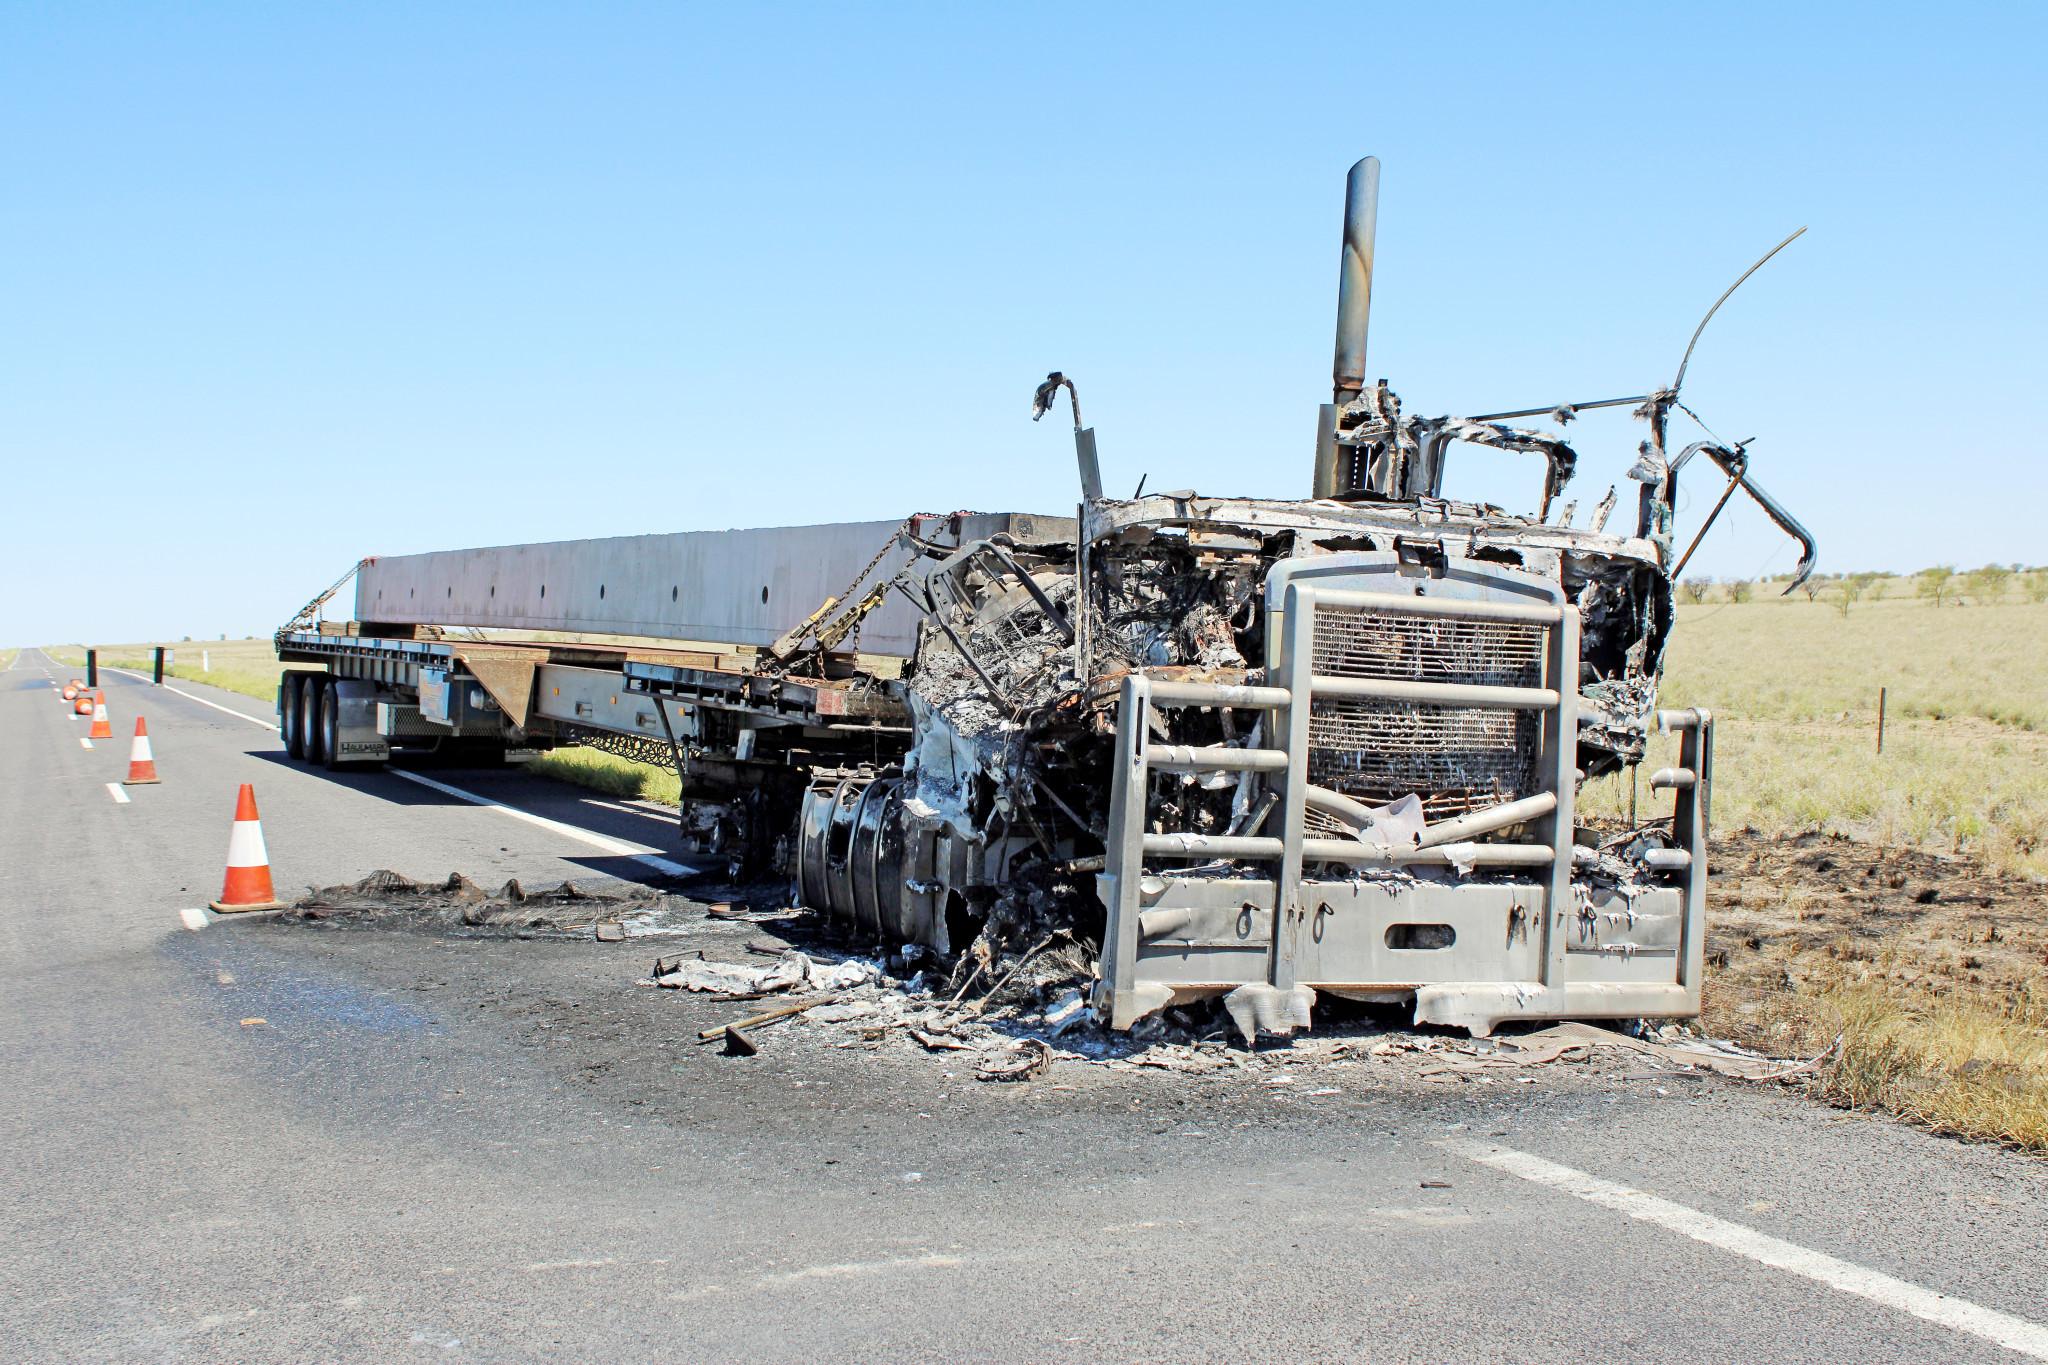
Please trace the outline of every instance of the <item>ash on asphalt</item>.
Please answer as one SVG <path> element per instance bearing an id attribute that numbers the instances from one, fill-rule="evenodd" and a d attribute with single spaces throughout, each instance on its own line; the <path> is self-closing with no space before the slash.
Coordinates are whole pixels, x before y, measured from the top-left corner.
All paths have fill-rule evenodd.
<path id="1" fill-rule="evenodd" d="M 286 997 L 347 1026 L 436 1031 L 451 1048 L 508 1046 L 536 1072 L 617 1113 L 744 1143 L 770 1125 L 777 1142 L 828 1166 L 937 1134 L 970 1147 L 1013 1145 L 1037 1124 L 1083 1124 L 1103 1138 L 1145 1144 L 1172 1137 L 1223 1137 L 1336 1125 L 1347 1139 L 1423 1120 L 1486 1130 L 1617 1114 L 1649 1104 L 1799 1104 L 1791 1094 L 1603 1054 L 1496 1078 L 1421 1074 L 1444 1049 L 1467 1047 L 1461 1033 L 1404 1028 L 1398 1012 L 1332 1003 L 1307 1036 L 1197 1048 L 1213 1020 L 1181 1016 L 1196 1027 L 1148 1042 L 1088 1029 L 1056 1040 L 1062 1054 L 1035 1080 L 978 1081 L 974 1051 L 927 1049 L 908 1028 L 792 1016 L 749 1030 L 759 1052 L 741 1057 L 697 1035 L 781 1003 L 778 996 L 739 1001 L 650 985 L 655 958 L 701 951 L 707 961 L 763 965 L 776 959 L 755 949 L 796 949 L 828 959 L 878 954 L 810 913 L 763 911 L 738 920 L 713 917 L 710 897 L 745 904 L 747 889 L 694 887 L 689 895 L 594 885 L 506 897 L 452 878 L 446 883 L 407 883 L 410 895 L 363 894 L 363 884 L 314 894 L 290 916 L 223 922 L 177 940 L 176 954 L 203 976 L 237 975 L 243 988 L 273 978 L 272 999 Z M 992 1011 L 997 1031 L 1029 1037 L 1044 992 Z M 589 927 L 593 913 L 612 913 L 634 927 L 624 942 L 597 942 Z M 893 996 L 903 984 L 892 979 L 867 990 Z M 1374 1045 L 1406 1044 L 1392 1055 L 1373 1055 Z M 1185 1065 L 1157 1065 L 1162 1054 L 1189 1059 Z M 756 904 L 777 904 L 758 888 Z"/>

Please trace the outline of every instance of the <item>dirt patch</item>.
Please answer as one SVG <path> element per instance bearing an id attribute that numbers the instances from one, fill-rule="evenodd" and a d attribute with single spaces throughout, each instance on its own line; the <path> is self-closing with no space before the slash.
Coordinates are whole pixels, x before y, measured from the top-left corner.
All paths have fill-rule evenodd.
<path id="1" fill-rule="evenodd" d="M 1956 991 L 2004 996 L 2032 990 L 2048 968 L 2048 887 L 1970 862 L 1915 850 L 1887 849 L 1829 833 L 1773 838 L 1740 831 L 1715 839 L 1710 847 L 1707 951 L 1709 971 L 1731 983 L 1768 989 L 1870 984 L 1897 992 L 1941 997 Z"/>

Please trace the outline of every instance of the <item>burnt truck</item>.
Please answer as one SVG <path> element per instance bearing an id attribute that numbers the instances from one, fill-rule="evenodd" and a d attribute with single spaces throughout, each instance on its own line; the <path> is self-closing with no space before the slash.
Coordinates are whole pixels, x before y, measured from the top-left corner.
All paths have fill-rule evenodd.
<path id="1" fill-rule="evenodd" d="M 1118 1030 L 1167 1007 L 1218 997 L 1247 1034 L 1307 1026 L 1317 995 L 1411 1007 L 1416 1021 L 1487 1032 L 1506 1020 L 1691 1017 L 1700 1010 L 1714 721 L 1699 707 L 1660 708 L 1659 685 L 1678 569 L 1673 513 L 1681 470 L 1701 455 L 1744 491 L 1803 545 L 1799 577 L 1813 569 L 1813 541 L 1751 478 L 1745 446 L 1704 439 L 1673 452 L 1667 433 L 1682 382 L 1635 397 L 1464 417 L 1414 416 L 1365 367 L 1379 163 L 1352 168 L 1344 211 L 1333 400 L 1319 409 L 1310 497 L 1281 501 L 1174 491 L 1107 497 L 1073 382 L 1056 372 L 1038 389 L 1033 416 L 1071 405 L 1081 497 L 1071 513 L 918 513 L 897 521 L 635 536 L 364 559 L 355 569 L 352 620 L 320 619 L 347 576 L 277 633 L 280 729 L 291 757 L 332 767 L 380 763 L 409 752 L 488 764 L 558 745 L 587 745 L 676 772 L 684 853 L 741 878 L 787 876 L 796 901 L 872 937 L 986 965 L 1057 938 L 1093 968 L 1096 1015 Z M 1610 487 L 1581 526 L 1567 495 L 1577 455 L 1555 431 L 1514 424 L 1625 403 L 1646 425 L 1626 509 Z M 1580 784 L 1639 763 L 1653 730 L 1679 733 L 1679 763 L 1649 777 L 1671 809 L 1621 830 L 1594 834 L 1573 819 Z M 1471 442 L 1530 457 L 1522 511 L 1443 497 L 1446 463 Z"/>

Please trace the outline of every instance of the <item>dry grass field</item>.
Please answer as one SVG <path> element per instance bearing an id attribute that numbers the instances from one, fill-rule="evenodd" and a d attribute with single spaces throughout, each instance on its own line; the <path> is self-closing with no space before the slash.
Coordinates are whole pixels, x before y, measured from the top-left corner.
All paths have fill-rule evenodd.
<path id="1" fill-rule="evenodd" d="M 1779 835 L 1811 830 L 1842 833 L 1883 846 L 1939 850 L 2034 879 L 2048 874 L 2048 605 L 2014 601 L 1999 605 L 1937 607 L 1906 597 L 1856 603 L 1845 617 L 1834 605 L 1797 598 L 1680 607 L 1668 650 L 1662 704 L 1707 706 L 1717 716 L 1713 825 Z M 1624 775 L 1590 784 L 1580 797 L 1586 814 L 1625 819 L 1630 780 Z M 1661 736 L 1644 765 L 1651 769 L 1675 761 L 1676 739 Z M 1875 752 L 1879 688 L 1888 690 L 1884 753 Z"/>
<path id="2" fill-rule="evenodd" d="M 1681 606 L 1668 650 L 1664 706 L 1707 705 L 1716 716 L 1709 972 L 1730 983 L 1823 996 L 1847 1021 L 1841 1054 L 1821 1081 L 1821 1093 L 1844 1104 L 1881 1107 L 1962 1137 L 2048 1147 L 2048 700 L 2048 605 L 2020 600 L 1934 605 L 1904 586 L 1878 602 L 1767 597 Z M 1607 823 L 1626 819 L 1630 793 L 1627 775 L 1591 783 L 1580 798 L 1583 815 Z M 1676 762 L 1675 738 L 1653 745 L 1647 768 Z M 1879 688 L 1887 689 L 1884 753 L 1876 753 Z M 1645 783 L 1637 793 L 1641 818 L 1668 808 L 1664 796 L 1652 803 Z"/>

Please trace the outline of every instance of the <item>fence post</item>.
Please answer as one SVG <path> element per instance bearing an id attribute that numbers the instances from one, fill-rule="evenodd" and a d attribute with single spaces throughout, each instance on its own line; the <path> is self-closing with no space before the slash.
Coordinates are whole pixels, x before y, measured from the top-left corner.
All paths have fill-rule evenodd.
<path id="1" fill-rule="evenodd" d="M 1878 717 L 1876 752 L 1881 756 L 1883 748 L 1887 689 L 1881 686 L 1880 693 L 1880 703 Z"/>

